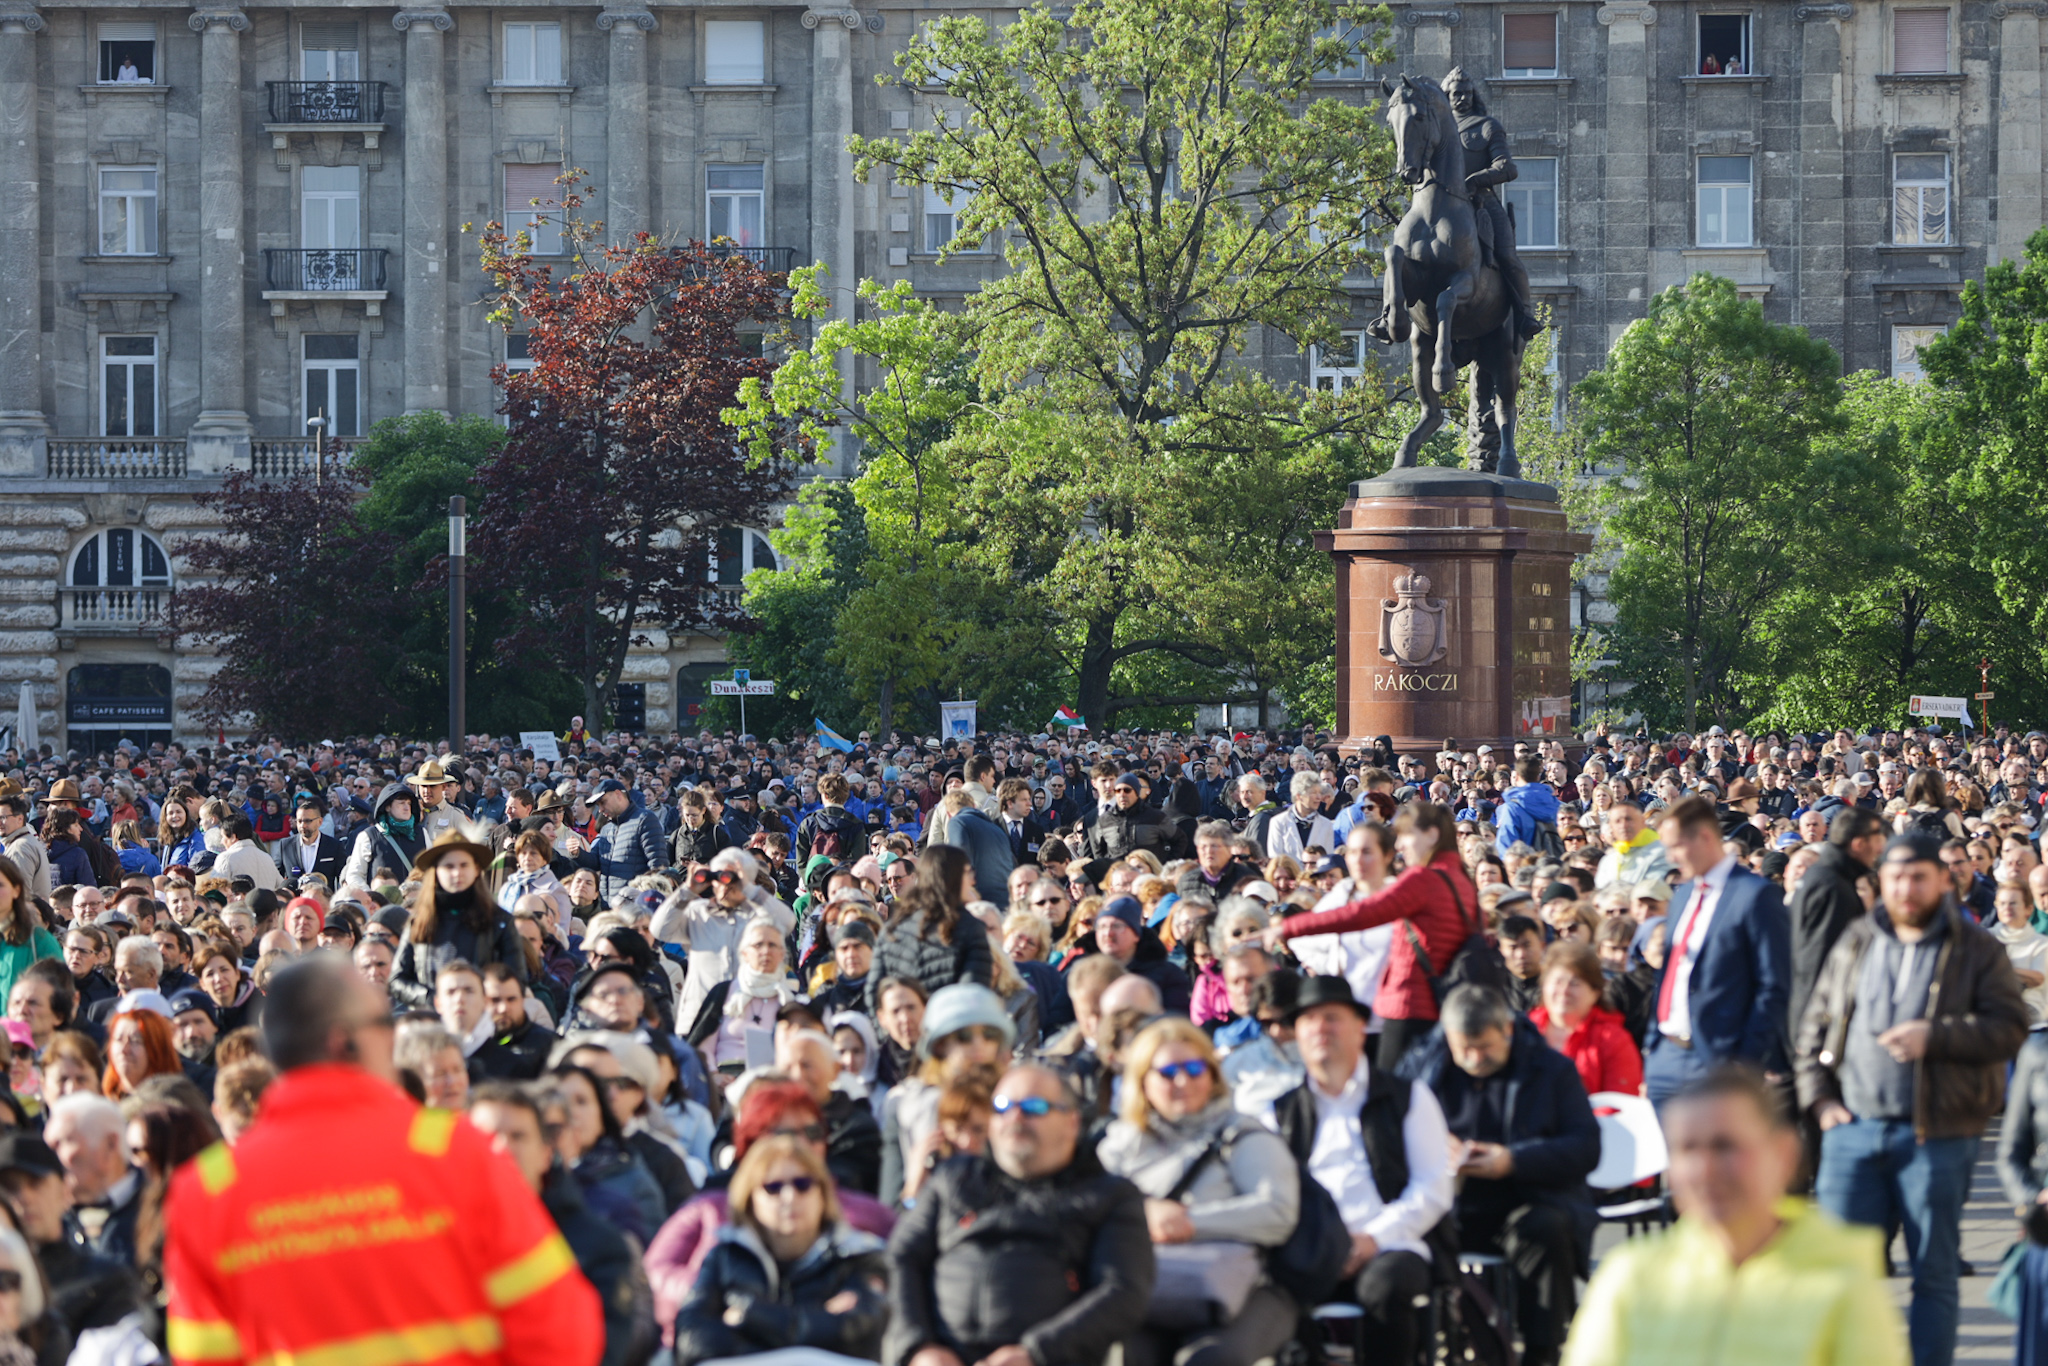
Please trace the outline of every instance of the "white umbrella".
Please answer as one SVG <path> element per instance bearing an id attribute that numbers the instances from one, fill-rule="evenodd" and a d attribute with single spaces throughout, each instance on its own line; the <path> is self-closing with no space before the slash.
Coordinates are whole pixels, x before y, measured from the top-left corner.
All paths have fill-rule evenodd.
<path id="1" fill-rule="evenodd" d="M 39 746 L 38 718 L 32 683 L 23 679 L 20 689 L 15 729 L 15 743 L 18 750 L 24 757 Z"/>

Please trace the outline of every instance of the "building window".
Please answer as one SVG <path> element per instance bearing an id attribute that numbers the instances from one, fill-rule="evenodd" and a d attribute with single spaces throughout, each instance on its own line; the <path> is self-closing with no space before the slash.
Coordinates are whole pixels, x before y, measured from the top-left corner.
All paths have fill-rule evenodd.
<path id="1" fill-rule="evenodd" d="M 1949 239 L 1949 215 L 1948 156 L 1943 153 L 1895 154 L 1894 178 L 1893 241 L 1899 245 L 1945 245 Z"/>
<path id="2" fill-rule="evenodd" d="M 746 575 L 755 570 L 774 570 L 780 567 L 768 539 L 759 532 L 744 528 L 724 527 L 719 530 L 711 572 L 712 580 L 722 587 L 738 587 L 743 585 Z"/>
<path id="3" fill-rule="evenodd" d="M 152 336 L 110 336 L 101 338 L 103 395 L 102 435 L 110 437 L 155 437 L 158 433 L 157 339 Z"/>
<path id="4" fill-rule="evenodd" d="M 152 21 L 109 21 L 98 24 L 98 82 L 105 84 L 152 84 L 156 82 L 156 59 L 157 25 Z"/>
<path id="5" fill-rule="evenodd" d="M 765 23 L 758 20 L 710 20 L 705 23 L 705 80 L 707 84 L 759 85 L 766 82 L 765 57 Z"/>
<path id="6" fill-rule="evenodd" d="M 102 168 L 100 172 L 100 255 L 153 255 L 158 252 L 157 173 L 155 169 L 134 168 Z"/>
<path id="7" fill-rule="evenodd" d="M 353 335 L 308 335 L 303 338 L 304 366 L 303 372 L 304 418 L 323 417 L 327 419 L 326 435 L 337 437 L 353 437 L 361 434 L 359 367 L 359 338 Z"/>
<path id="8" fill-rule="evenodd" d="M 1921 348 L 1930 345 L 1943 334 L 1944 329 L 1932 327 L 1894 326 L 1892 330 L 1892 359 L 1891 372 L 1894 378 L 1916 382 L 1924 380 L 1925 374 L 1920 355 Z"/>
<path id="9" fill-rule="evenodd" d="M 1505 201 L 1514 213 L 1517 247 L 1553 248 L 1558 245 L 1558 193 L 1559 163 L 1557 158 L 1517 158 L 1518 178 L 1500 187 Z"/>
<path id="10" fill-rule="evenodd" d="M 306 81 L 325 82 L 353 82 L 360 79 L 357 28 L 352 24 L 309 24 L 301 25 L 301 78 Z"/>
<path id="11" fill-rule="evenodd" d="M 505 355 L 505 367 L 508 372 L 530 372 L 536 368 L 536 363 L 530 355 L 530 334 L 508 334 L 506 338 Z"/>
<path id="12" fill-rule="evenodd" d="M 1364 370 L 1364 333 L 1357 331 L 1342 332 L 1339 345 L 1326 350 L 1318 344 L 1309 347 L 1310 386 L 1312 390 L 1339 393 L 1362 378 Z"/>
<path id="13" fill-rule="evenodd" d="M 1742 75 L 1754 70 L 1749 41 L 1750 16 L 1746 14 L 1704 14 L 1698 18 L 1699 53 L 1697 70 L 1700 75 Z"/>
<path id="14" fill-rule="evenodd" d="M 1948 71 L 1948 33 L 1949 13 L 1947 9 L 1899 9 L 1894 12 L 1894 72 L 1899 74 L 1922 73 L 1944 73 Z"/>
<path id="15" fill-rule="evenodd" d="M 949 250 L 966 253 L 982 251 L 984 247 L 980 243 L 953 245 L 963 230 L 962 220 L 969 208 L 973 196 L 966 190 L 950 190 L 936 186 L 926 186 L 925 191 L 925 252 L 935 254 Z"/>
<path id="16" fill-rule="evenodd" d="M 514 235 L 523 231 L 530 235 L 530 254 L 540 256 L 560 255 L 563 251 L 563 214 L 559 186 L 555 183 L 563 171 L 560 162 L 533 165 L 508 164 L 505 168 L 506 192 L 506 227 Z"/>
<path id="17" fill-rule="evenodd" d="M 1702 247 L 1746 247 L 1753 244 L 1752 215 L 1752 157 L 1700 157 L 1698 163 L 1698 245 Z"/>
<path id="18" fill-rule="evenodd" d="M 508 23 L 504 25 L 504 83 L 510 85 L 557 85 L 562 83 L 561 28 L 560 23 Z"/>
<path id="19" fill-rule="evenodd" d="M 1319 41 L 1338 40 L 1343 46 L 1343 54 L 1333 67 L 1315 70 L 1313 79 L 1320 81 L 1362 81 L 1367 76 L 1363 52 L 1363 34 L 1354 24 L 1341 21 L 1321 30 L 1317 36 Z"/>
<path id="20" fill-rule="evenodd" d="M 164 548 L 145 532 L 128 528 L 113 528 L 90 537 L 74 551 L 70 575 L 70 586 L 84 588 L 111 587 L 168 587 L 171 580 L 170 566 Z"/>
<path id="21" fill-rule="evenodd" d="M 1503 75 L 1510 78 L 1548 78 L 1557 76 L 1559 68 L 1558 51 L 1558 15 L 1554 13 L 1511 13 L 1503 15 Z"/>
<path id="22" fill-rule="evenodd" d="M 739 247 L 754 247 L 763 245 L 765 167 L 760 164 L 713 164 L 706 167 L 706 241 L 711 242 L 729 241 Z"/>
<path id="23" fill-rule="evenodd" d="M 352 249 L 361 246 L 360 199 L 360 168 L 355 166 L 305 166 L 302 171 L 302 246 L 312 249 Z"/>

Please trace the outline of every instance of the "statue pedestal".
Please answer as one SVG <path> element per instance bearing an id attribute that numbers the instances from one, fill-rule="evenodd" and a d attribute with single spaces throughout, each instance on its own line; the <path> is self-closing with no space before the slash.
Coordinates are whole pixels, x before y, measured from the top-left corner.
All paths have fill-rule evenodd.
<path id="1" fill-rule="evenodd" d="M 1459 469 L 1422 466 L 1354 483 L 1335 530 L 1317 533 L 1318 545 L 1332 554 L 1337 566 L 1336 727 L 1341 747 L 1348 753 L 1388 734 L 1397 750 L 1434 753 L 1448 740 L 1467 750 L 1485 742 L 1502 750 L 1517 740 L 1570 737 L 1571 564 L 1591 547 L 1591 537 L 1570 530 L 1554 489 L 1541 484 Z"/>

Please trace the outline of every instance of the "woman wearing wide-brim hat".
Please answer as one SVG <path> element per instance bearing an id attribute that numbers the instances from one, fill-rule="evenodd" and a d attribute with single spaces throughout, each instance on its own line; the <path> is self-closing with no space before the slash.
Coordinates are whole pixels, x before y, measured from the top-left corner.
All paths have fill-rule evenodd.
<path id="1" fill-rule="evenodd" d="M 418 853 L 412 868 L 422 884 L 401 939 L 389 989 L 398 1004 L 431 1008 L 438 971 L 458 958 L 481 968 L 493 962 L 503 962 L 522 983 L 528 975 L 524 950 L 510 917 L 501 911 L 482 883 L 482 873 L 491 859 L 490 849 L 453 830 Z"/>

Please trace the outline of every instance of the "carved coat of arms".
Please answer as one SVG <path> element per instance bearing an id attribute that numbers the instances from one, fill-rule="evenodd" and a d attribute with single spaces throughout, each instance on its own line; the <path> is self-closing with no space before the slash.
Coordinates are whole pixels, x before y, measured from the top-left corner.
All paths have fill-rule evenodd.
<path id="1" fill-rule="evenodd" d="M 1381 600 L 1382 610 L 1378 651 L 1381 657 L 1405 668 L 1422 668 L 1440 661 L 1448 651 L 1446 604 L 1442 599 L 1429 599 L 1431 579 L 1409 570 L 1394 581 L 1395 598 Z"/>

